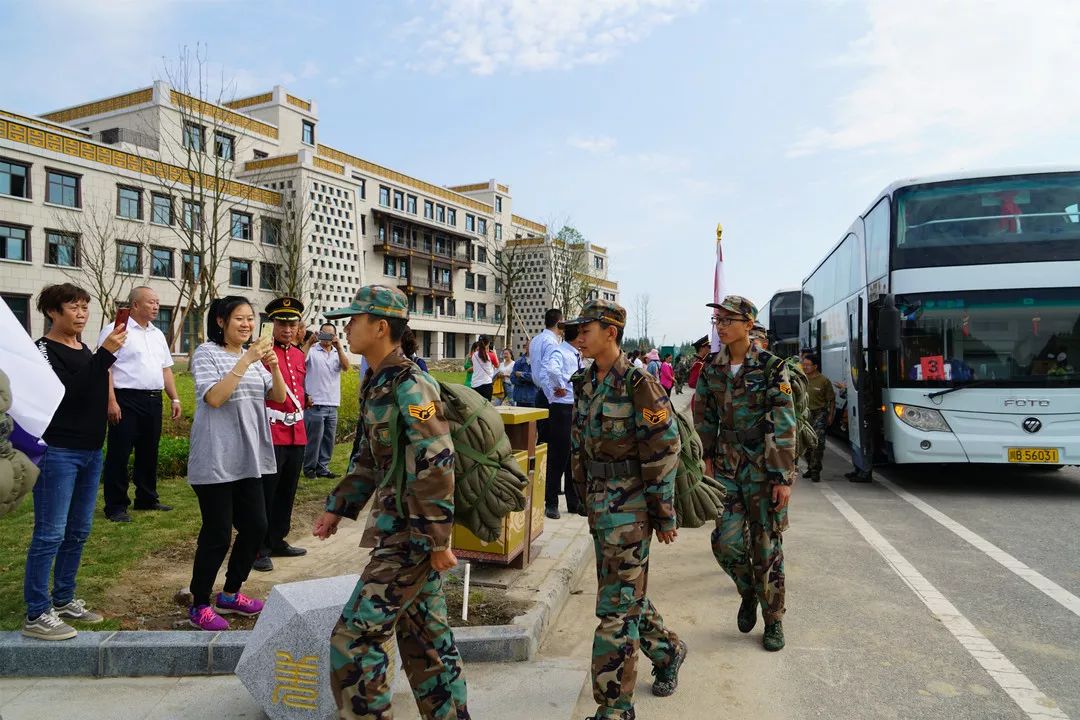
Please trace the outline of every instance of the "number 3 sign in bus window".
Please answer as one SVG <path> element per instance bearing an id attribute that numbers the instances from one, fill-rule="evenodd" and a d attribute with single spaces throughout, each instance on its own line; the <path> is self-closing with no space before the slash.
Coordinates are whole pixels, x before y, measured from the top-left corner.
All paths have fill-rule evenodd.
<path id="1" fill-rule="evenodd" d="M 943 355 L 935 356 L 924 356 L 920 358 L 921 380 L 946 380 L 946 375 Z"/>

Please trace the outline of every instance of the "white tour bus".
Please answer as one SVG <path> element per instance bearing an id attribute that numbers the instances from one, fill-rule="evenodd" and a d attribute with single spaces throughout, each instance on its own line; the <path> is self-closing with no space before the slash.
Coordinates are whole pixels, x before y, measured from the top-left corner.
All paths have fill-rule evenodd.
<path id="1" fill-rule="evenodd" d="M 824 373 L 845 393 L 848 433 L 856 466 L 867 468 L 874 460 L 901 463 L 938 462 L 1080 464 L 1080 166 L 955 174 L 898 181 L 884 190 L 804 283 L 800 339 L 803 346 L 820 353 Z"/>

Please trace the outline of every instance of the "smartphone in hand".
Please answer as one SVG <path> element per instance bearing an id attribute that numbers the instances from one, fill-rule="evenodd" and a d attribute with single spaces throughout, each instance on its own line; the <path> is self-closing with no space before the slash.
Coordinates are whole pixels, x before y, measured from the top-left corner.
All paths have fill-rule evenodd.
<path id="1" fill-rule="evenodd" d="M 130 314 L 130 308 L 125 307 L 118 310 L 114 323 L 114 331 L 122 327 L 126 327 Z"/>
<path id="2" fill-rule="evenodd" d="M 273 335 L 273 322 L 268 321 L 263 323 L 260 329 L 260 340 L 267 340 L 272 339 Z"/>

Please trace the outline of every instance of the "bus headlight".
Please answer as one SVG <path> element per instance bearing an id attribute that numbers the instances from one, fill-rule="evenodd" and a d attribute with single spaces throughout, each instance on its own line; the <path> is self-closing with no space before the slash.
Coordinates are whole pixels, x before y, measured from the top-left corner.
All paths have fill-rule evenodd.
<path id="1" fill-rule="evenodd" d="M 902 422 L 920 431 L 933 431 L 952 432 L 950 428 L 942 414 L 936 410 L 928 408 L 898 404 L 894 403 L 893 408 L 896 415 Z"/>

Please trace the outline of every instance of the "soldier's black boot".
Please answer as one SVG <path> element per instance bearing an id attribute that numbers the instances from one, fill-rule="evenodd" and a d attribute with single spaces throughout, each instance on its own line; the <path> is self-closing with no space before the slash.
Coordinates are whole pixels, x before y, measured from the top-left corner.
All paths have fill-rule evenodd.
<path id="1" fill-rule="evenodd" d="M 778 651 L 784 648 L 785 643 L 782 625 L 782 621 L 774 621 L 776 622 L 766 624 L 763 637 L 763 647 L 768 651 Z"/>
<path id="2" fill-rule="evenodd" d="M 743 633 L 748 633 L 752 631 L 756 624 L 758 603 L 755 595 L 751 594 L 743 597 L 738 613 L 737 618 L 738 629 Z"/>
<path id="3" fill-rule="evenodd" d="M 677 687 L 679 670 L 685 659 L 688 652 L 688 647 L 684 641 L 679 640 L 675 651 L 675 655 L 671 662 L 664 668 L 653 667 L 654 682 L 652 688 L 653 694 L 660 697 L 667 697 L 673 695 Z"/>
<path id="4" fill-rule="evenodd" d="M 636 715 L 635 710 L 632 708 L 625 711 L 621 715 L 614 719 L 600 715 L 589 716 L 584 720 L 636 720 Z"/>

